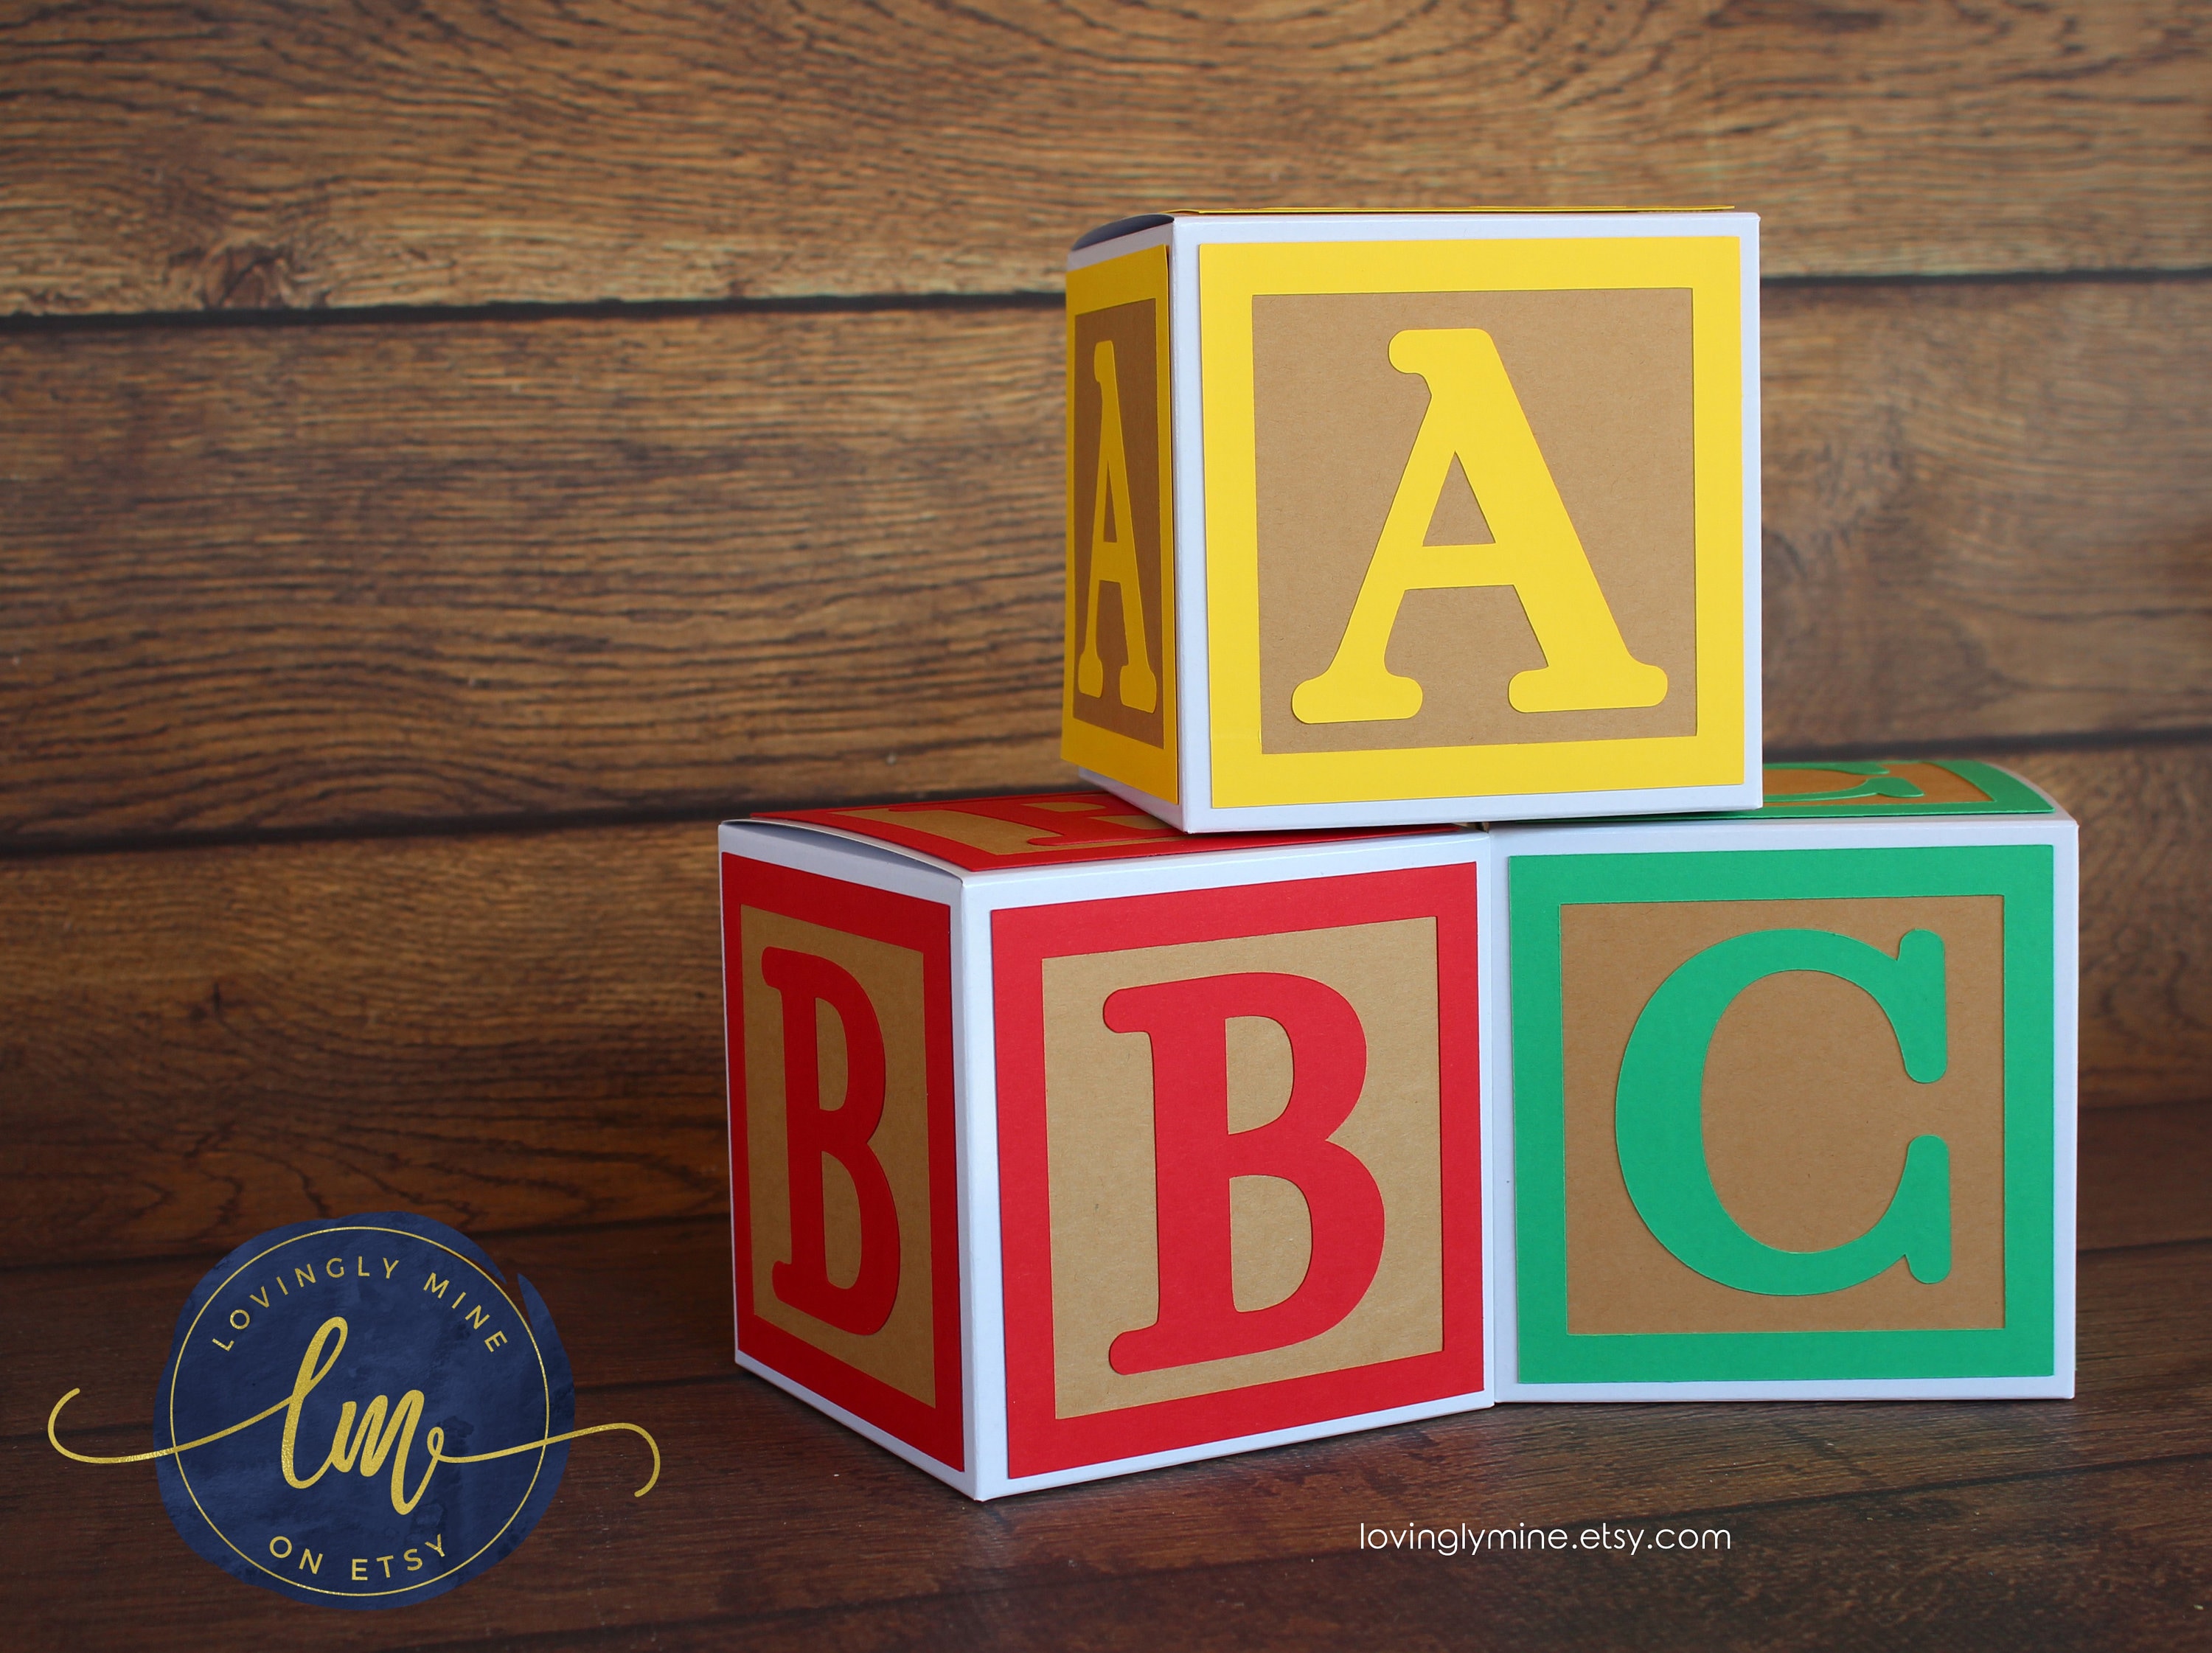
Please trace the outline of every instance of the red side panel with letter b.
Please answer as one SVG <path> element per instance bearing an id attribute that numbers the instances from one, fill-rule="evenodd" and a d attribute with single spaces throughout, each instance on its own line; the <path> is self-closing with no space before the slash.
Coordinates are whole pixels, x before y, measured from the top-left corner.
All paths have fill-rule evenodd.
<path id="1" fill-rule="evenodd" d="M 738 1346 L 742 1352 L 955 1470 L 963 1468 L 950 977 L 950 910 L 943 905 L 726 854 L 723 858 L 725 976 L 731 1071 L 730 1119 Z"/>

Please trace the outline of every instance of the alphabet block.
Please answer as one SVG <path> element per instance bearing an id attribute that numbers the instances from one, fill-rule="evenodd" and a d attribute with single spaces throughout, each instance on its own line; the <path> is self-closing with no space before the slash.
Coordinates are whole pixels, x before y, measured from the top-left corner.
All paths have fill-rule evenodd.
<path id="1" fill-rule="evenodd" d="M 1492 981 L 1504 980 L 1507 1001 L 1486 1029 L 1500 1103 L 1494 1203 L 1501 1399 L 1541 1400 L 2069 1396 L 2073 1391 L 2076 867 L 2075 824 L 2031 785 L 1994 766 L 1960 761 L 1770 766 L 1765 806 L 1730 818 L 1500 829 L 1493 841 L 1504 901 L 1492 907 Z"/>
<path id="2" fill-rule="evenodd" d="M 1097 785 L 1191 832 L 1664 813 L 1757 807 L 1759 799 L 1757 222 L 1746 213 L 1680 211 L 1410 215 L 1153 216 L 1107 226 L 1076 244 L 1067 273 L 1070 470 L 1062 753 Z"/>
<path id="3" fill-rule="evenodd" d="M 1488 1405 L 1477 905 L 1486 835 L 1455 830 L 1192 838 L 1098 792 L 793 812 L 724 825 L 721 836 L 738 1362 L 970 1495 L 983 1498 Z"/>

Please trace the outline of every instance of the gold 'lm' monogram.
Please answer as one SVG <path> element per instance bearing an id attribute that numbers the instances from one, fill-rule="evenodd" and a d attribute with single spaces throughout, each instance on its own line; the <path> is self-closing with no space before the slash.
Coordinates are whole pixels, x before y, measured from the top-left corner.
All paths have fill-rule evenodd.
<path id="1" fill-rule="evenodd" d="M 323 1323 L 307 1346 L 285 1407 L 279 1463 L 287 1482 L 295 1489 L 307 1490 L 333 1468 L 343 1474 L 357 1469 L 365 1479 L 374 1479 L 389 1455 L 392 1460 L 390 1498 L 396 1514 L 408 1515 L 419 1501 L 442 1455 L 443 1430 L 434 1426 L 425 1439 L 430 1459 L 411 1497 L 404 1492 L 405 1468 L 425 1400 L 421 1389 L 408 1389 L 387 1413 L 388 1398 L 380 1394 L 368 1403 L 356 1428 L 356 1402 L 343 1401 L 331 1445 L 322 1466 L 303 1479 L 295 1471 L 295 1454 L 301 1406 L 342 1354 L 348 1333 L 347 1322 L 334 1316 Z"/>
<path id="2" fill-rule="evenodd" d="M 116 1456 L 96 1456 L 77 1453 L 60 1443 L 56 1431 L 61 1411 L 81 1390 L 73 1389 L 58 1401 L 48 1419 L 48 1438 L 55 1450 L 74 1462 L 105 1465 L 139 1462 L 174 1456 L 227 1437 L 283 1413 L 285 1419 L 279 1454 L 280 1468 L 290 1486 L 305 1491 L 331 1468 L 374 1479 L 391 1460 L 390 1500 L 397 1514 L 410 1514 L 440 1465 L 480 1463 L 535 1450 L 586 1436 L 618 1430 L 643 1437 L 653 1453 L 653 1474 L 633 1495 L 642 1498 L 657 1483 L 661 1464 L 657 1442 L 636 1424 L 608 1422 L 478 1455 L 446 1455 L 443 1427 L 433 1425 L 422 1437 L 428 1457 L 411 1496 L 405 1492 L 405 1474 L 415 1431 L 425 1403 L 421 1389 L 405 1390 L 394 1407 L 386 1395 L 376 1395 L 364 1408 L 348 1400 L 342 1406 L 332 1443 L 322 1465 L 305 1479 L 297 1474 L 295 1456 L 301 1407 L 341 1356 L 348 1334 L 347 1321 L 335 1315 L 322 1323 L 307 1344 L 287 1397 L 246 1419 L 200 1438 L 160 1450 Z"/>

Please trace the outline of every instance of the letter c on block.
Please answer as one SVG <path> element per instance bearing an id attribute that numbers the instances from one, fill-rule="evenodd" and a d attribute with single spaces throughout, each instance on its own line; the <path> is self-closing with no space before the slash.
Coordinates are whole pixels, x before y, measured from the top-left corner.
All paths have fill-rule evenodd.
<path id="1" fill-rule="evenodd" d="M 1688 959 L 1660 986 L 1638 1018 L 1624 1054 L 1616 1095 L 1615 1128 L 1620 1164 L 1631 1199 L 1652 1235 L 1682 1262 L 1708 1278 L 1735 1290 L 1783 1297 L 1827 1294 L 1870 1280 L 1903 1258 L 1916 1279 L 1929 1285 L 1948 1278 L 1952 1261 L 1948 1153 L 1942 1138 L 1923 1134 L 1909 1142 L 1900 1177 L 1883 1216 L 1859 1237 L 1829 1249 L 1800 1252 L 1769 1246 L 1747 1232 L 1727 1211 L 1714 1186 L 1704 1144 L 1703 1083 L 1711 1043 L 1723 1014 L 1745 988 L 1772 975 L 1808 970 L 1839 977 L 1872 997 L 1891 1024 L 1908 1076 L 1923 1085 L 1941 1079 L 1948 1066 L 1945 951 L 1940 936 L 1917 929 L 1903 936 L 1896 957 L 1850 937 L 1810 929 L 1774 929 L 1731 938 Z"/>
<path id="2" fill-rule="evenodd" d="M 1860 777 L 1854 785 L 1844 788 L 1775 795 L 1770 801 L 1787 805 L 1826 803 L 1871 799 L 1912 800 L 1924 799 L 1927 792 L 1918 785 L 1892 774 L 1886 764 L 1875 762 L 1832 760 L 1826 762 L 1796 764 L 1774 764 L 1767 766 L 1771 770 L 1836 774 Z"/>

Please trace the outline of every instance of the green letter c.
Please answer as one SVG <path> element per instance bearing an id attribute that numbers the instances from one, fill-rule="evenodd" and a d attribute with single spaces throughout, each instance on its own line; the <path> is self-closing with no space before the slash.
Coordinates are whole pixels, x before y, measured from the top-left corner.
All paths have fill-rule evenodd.
<path id="1" fill-rule="evenodd" d="M 1796 805 L 1847 801 L 1864 799 L 1920 799 L 1928 796 L 1923 787 L 1892 774 L 1886 764 L 1876 762 L 1833 760 L 1821 763 L 1767 764 L 1768 770 L 1839 774 L 1862 777 L 1855 785 L 1840 789 L 1778 794 L 1766 799 L 1770 803 Z"/>
<path id="2" fill-rule="evenodd" d="M 1714 1186 L 1704 1143 L 1703 1084 L 1710 1046 L 1723 1013 L 1744 989 L 1771 975 L 1808 970 L 1838 976 L 1872 996 L 1891 1024 L 1908 1076 L 1923 1085 L 1942 1079 L 1948 1064 L 1944 948 L 1941 937 L 1922 929 L 1904 935 L 1895 957 L 1853 938 L 1809 929 L 1776 929 L 1741 935 L 1717 944 L 1684 963 L 1657 989 L 1638 1018 L 1624 1054 L 1616 1095 L 1615 1129 L 1620 1163 L 1631 1199 L 1652 1235 L 1686 1266 L 1726 1286 L 1764 1295 L 1797 1297 L 1835 1292 L 1873 1279 L 1903 1257 L 1915 1279 L 1931 1285 L 1947 1278 L 1951 1266 L 1948 1154 L 1942 1138 L 1924 1134 L 1911 1140 L 1897 1187 L 1881 1218 L 1859 1237 L 1832 1248 L 1801 1253 L 1769 1246 L 1747 1232 L 1727 1211 Z"/>

